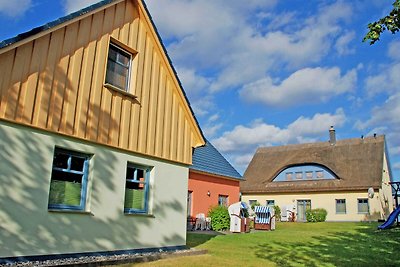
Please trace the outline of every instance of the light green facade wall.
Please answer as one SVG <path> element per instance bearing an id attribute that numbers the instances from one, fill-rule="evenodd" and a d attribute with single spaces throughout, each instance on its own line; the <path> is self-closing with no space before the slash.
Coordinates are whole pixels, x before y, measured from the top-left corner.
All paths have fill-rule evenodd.
<path id="1" fill-rule="evenodd" d="M 121 250 L 186 245 L 186 199 L 188 184 L 188 167 L 124 152 L 103 146 L 96 145 L 38 131 L 26 127 L 0 122 L 0 249 L 0 257 L 55 254 Z M 48 212 L 47 208 L 53 156 L 55 146 L 93 155 L 90 165 L 86 213 Z M 153 167 L 151 174 L 149 207 L 151 216 L 127 215 L 123 214 L 126 166 L 128 161 L 139 164 Z"/>

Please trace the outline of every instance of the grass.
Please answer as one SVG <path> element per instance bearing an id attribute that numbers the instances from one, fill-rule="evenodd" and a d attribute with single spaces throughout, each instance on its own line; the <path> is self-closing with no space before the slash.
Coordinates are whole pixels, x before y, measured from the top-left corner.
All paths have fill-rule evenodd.
<path id="1" fill-rule="evenodd" d="M 276 231 L 266 232 L 260 231 L 248 234 L 234 234 L 213 236 L 201 234 L 188 233 L 187 240 L 188 246 L 208 250 L 208 254 L 204 255 L 183 257 L 167 259 L 154 262 L 139 264 L 135 266 L 231 266 L 400 266 L 400 227 L 382 231 L 376 230 L 378 223 L 278 223 Z"/>

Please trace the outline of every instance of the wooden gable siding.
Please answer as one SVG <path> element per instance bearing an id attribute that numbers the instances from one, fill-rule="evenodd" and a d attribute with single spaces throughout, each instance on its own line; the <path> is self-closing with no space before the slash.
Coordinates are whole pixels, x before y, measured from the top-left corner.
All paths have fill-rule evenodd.
<path id="1" fill-rule="evenodd" d="M 184 163 L 191 163 L 191 148 L 203 144 L 202 136 L 171 67 L 141 2 L 125 0 L 109 6 L 56 29 L 27 42 L 22 42 L 11 49 L 0 50 L 0 119 L 6 120 L 76 137 L 140 153 Z M 133 60 L 129 94 L 104 86 L 108 50 L 110 38 L 119 42 L 137 52 Z"/>

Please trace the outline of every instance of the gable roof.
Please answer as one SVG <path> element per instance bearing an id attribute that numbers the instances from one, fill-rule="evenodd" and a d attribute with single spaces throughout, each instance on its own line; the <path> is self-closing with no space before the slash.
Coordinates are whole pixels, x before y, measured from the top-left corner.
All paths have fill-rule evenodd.
<path id="1" fill-rule="evenodd" d="M 103 0 L 82 9 L 50 22 L 38 27 L 36 27 L 26 32 L 18 34 L 17 36 L 4 40 L 0 42 L 0 50 L 8 47 L 19 42 L 34 36 L 68 22 L 72 22 L 73 20 L 102 8 L 105 8 L 110 5 L 115 4 L 125 0 Z M 145 11 L 156 34 L 158 40 L 160 44 L 177 81 L 191 113 L 201 136 L 204 141 L 205 139 L 204 134 L 198 122 L 182 84 L 178 76 L 175 68 L 163 42 L 161 37 L 155 24 L 144 0 L 138 0 L 143 6 Z"/>
<path id="2" fill-rule="evenodd" d="M 171 90 L 174 90 L 170 97 L 178 100 L 177 104 L 173 104 L 178 111 L 171 115 L 176 117 L 180 116 L 181 107 L 184 116 L 177 118 L 181 124 L 181 132 L 188 137 L 185 144 L 189 144 L 193 147 L 202 146 L 205 142 L 205 138 L 185 92 L 170 58 L 148 10 L 143 0 L 103 0 L 90 6 L 58 19 L 6 40 L 0 42 L 0 55 L 8 53 L 11 54 L 12 50 L 17 51 L 17 48 L 22 47 L 27 44 L 31 45 L 42 37 L 51 35 L 61 29 L 82 21 L 89 17 L 99 14 L 104 10 L 110 10 L 116 6 L 123 6 L 122 3 L 127 3 L 137 5 L 140 10 L 140 14 L 144 15 L 139 19 L 145 23 L 144 29 L 150 33 L 151 41 L 155 43 L 154 48 L 161 55 L 159 61 L 162 61 L 163 65 L 172 81 Z M 192 159 L 187 155 L 191 155 L 191 151 L 190 147 L 185 145 L 178 153 L 178 155 L 174 155 L 170 153 L 169 159 L 190 164 Z M 191 136 L 185 132 L 186 122 L 193 135 Z M 151 152 L 146 151 L 143 149 L 137 152 L 148 154 L 154 156 Z M 107 35 L 113 37 L 111 33 Z M 144 51 L 139 51 L 144 55 Z M 158 153 L 156 157 L 161 157 Z M 178 139 L 180 135 L 176 135 Z M 163 153 L 162 157 L 166 157 Z M 60 127 L 53 127 L 55 129 Z M 57 132 L 61 131 L 53 130 Z"/>
<path id="3" fill-rule="evenodd" d="M 242 180 L 242 177 L 236 170 L 220 153 L 207 139 L 206 144 L 203 146 L 195 149 L 193 155 L 193 165 L 189 168 L 192 170 L 204 172 L 209 173 L 214 175 L 223 176 L 229 178 L 237 179 Z"/>
<path id="4" fill-rule="evenodd" d="M 382 182 L 382 176 L 385 148 L 385 140 L 384 136 L 377 136 L 363 139 L 348 139 L 337 141 L 335 145 L 326 142 L 259 148 L 256 152 L 244 175 L 245 180 L 240 185 L 242 193 L 276 193 L 299 192 L 341 191 L 352 190 L 366 190 L 370 187 L 379 188 Z M 301 181 L 279 181 L 273 182 L 276 176 L 283 170 L 289 167 L 297 165 L 306 165 L 309 164 L 316 164 L 321 165 L 329 169 L 336 175 L 338 179 L 315 180 Z"/>
<path id="5" fill-rule="evenodd" d="M 59 25 L 72 20 L 81 16 L 88 13 L 105 6 L 113 2 L 120 1 L 122 0 L 103 0 L 82 9 L 50 22 L 38 27 L 36 27 L 26 32 L 18 34 L 17 36 L 4 40 L 0 42 L 0 49 L 4 48 L 18 42 L 47 30 L 51 29 Z"/>

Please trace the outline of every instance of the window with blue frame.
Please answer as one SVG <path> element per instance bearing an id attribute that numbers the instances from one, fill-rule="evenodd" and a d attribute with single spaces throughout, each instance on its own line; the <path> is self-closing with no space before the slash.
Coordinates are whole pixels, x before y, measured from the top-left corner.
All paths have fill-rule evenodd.
<path id="1" fill-rule="evenodd" d="M 91 155 L 80 153 L 59 148 L 55 148 L 53 160 L 52 172 L 50 186 L 48 204 L 48 209 L 73 210 L 84 210 L 86 202 L 87 184 L 88 179 L 89 163 Z"/>
<path id="2" fill-rule="evenodd" d="M 139 166 L 129 163 L 128 163 L 126 175 L 125 197 L 124 206 L 124 212 L 129 214 L 134 213 L 148 213 L 148 200 L 149 190 L 150 168 L 148 167 Z"/>

